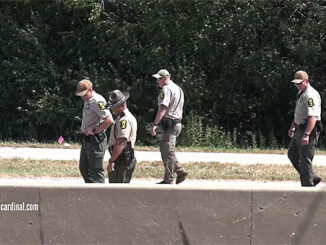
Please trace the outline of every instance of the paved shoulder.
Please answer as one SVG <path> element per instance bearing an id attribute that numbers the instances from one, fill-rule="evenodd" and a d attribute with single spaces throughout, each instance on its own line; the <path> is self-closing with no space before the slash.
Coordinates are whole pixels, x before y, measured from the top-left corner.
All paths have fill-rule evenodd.
<path id="1" fill-rule="evenodd" d="M 290 164 L 286 154 L 269 154 L 237 153 L 216 153 L 194 152 L 177 152 L 176 154 L 178 159 L 181 163 L 200 162 L 209 162 L 234 163 L 247 165 L 254 164 L 277 164 L 286 165 Z M 33 159 L 40 160 L 44 159 L 57 160 L 79 160 L 80 149 L 49 148 L 32 148 L 0 147 L 0 158 L 14 158 Z M 136 151 L 136 157 L 138 161 L 161 161 L 160 152 L 142 151 Z M 314 159 L 314 165 L 326 166 L 326 156 L 322 155 L 316 155 Z M 105 161 L 109 160 L 109 154 L 106 150 Z"/>

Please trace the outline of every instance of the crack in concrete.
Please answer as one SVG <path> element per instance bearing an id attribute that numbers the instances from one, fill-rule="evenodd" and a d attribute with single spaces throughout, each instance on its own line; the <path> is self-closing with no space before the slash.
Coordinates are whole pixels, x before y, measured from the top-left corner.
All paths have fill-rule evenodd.
<path id="1" fill-rule="evenodd" d="M 178 220 L 178 224 L 179 232 L 181 236 L 182 240 L 182 244 L 185 245 L 191 245 L 191 244 L 187 235 L 187 233 L 185 229 L 182 221 L 180 215 L 178 208 L 178 197 L 176 194 L 175 198 L 176 202 L 175 208 L 176 207 L 175 209 Z M 176 191 L 173 193 L 177 193 Z"/>
<path id="2" fill-rule="evenodd" d="M 249 241 L 251 245 L 252 243 L 252 234 L 254 225 L 253 222 L 253 190 L 251 191 L 250 200 L 250 207 L 249 205 L 250 210 L 249 215 L 241 218 L 242 219 L 238 219 L 232 222 L 234 224 L 238 223 L 245 220 L 250 219 L 250 224 L 249 222 L 250 228 L 250 234 L 249 232 L 248 236 L 250 239 Z"/>
<path id="3" fill-rule="evenodd" d="M 179 231 L 182 237 L 182 241 L 184 245 L 190 245 L 190 242 L 188 238 L 187 234 L 185 230 L 182 222 L 180 218 L 178 218 Z"/>
<path id="4" fill-rule="evenodd" d="M 38 211 L 39 221 L 40 229 L 39 234 L 40 232 L 40 241 L 41 245 L 45 244 L 44 243 L 44 236 L 42 224 L 42 220 L 41 205 L 41 199 L 40 188 L 38 188 L 38 208 L 39 206 Z"/>
<path id="5" fill-rule="evenodd" d="M 250 237 L 249 243 L 250 245 L 252 244 L 252 240 L 253 226 L 254 226 L 253 221 L 253 193 L 254 193 L 252 189 L 251 194 L 250 210 L 250 230 L 249 239 Z"/>
<path id="6" fill-rule="evenodd" d="M 257 214 L 266 210 L 272 207 L 276 204 L 282 203 L 285 199 L 286 201 L 287 196 L 292 193 L 292 192 L 290 193 L 283 193 L 281 197 L 278 198 L 274 201 L 264 206 L 259 207 L 258 209 L 254 210 L 255 214 Z"/>

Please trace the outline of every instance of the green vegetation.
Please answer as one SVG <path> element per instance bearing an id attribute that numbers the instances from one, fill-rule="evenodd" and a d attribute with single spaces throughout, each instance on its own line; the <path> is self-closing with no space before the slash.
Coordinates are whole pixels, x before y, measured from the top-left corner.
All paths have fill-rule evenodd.
<path id="1" fill-rule="evenodd" d="M 249 149 L 241 148 L 219 148 L 203 146 L 178 146 L 176 151 L 185 152 L 221 152 L 246 153 L 269 154 L 287 154 L 287 149 L 283 148 L 276 149 L 262 148 L 247 148 Z M 57 144 L 59 143 L 53 143 L 27 142 L 1 141 L 0 141 L 0 147 L 20 147 L 43 148 L 53 148 L 76 149 L 81 149 L 81 144 L 73 143 L 68 146 Z M 135 149 L 138 151 L 159 151 L 159 146 L 148 146 L 136 145 Z M 316 154 L 322 155 L 326 155 L 326 150 L 317 149 Z"/>
<path id="2" fill-rule="evenodd" d="M 189 172 L 189 179 L 214 180 L 245 180 L 288 181 L 298 180 L 298 176 L 293 167 L 289 165 L 285 166 L 281 165 L 264 165 L 260 164 L 245 166 L 237 164 L 203 163 L 192 163 L 184 164 L 184 168 Z M 6 159 L 0 159 L 0 178 L 9 177 L 81 177 L 79 171 L 77 161 L 60 161 L 38 160 Z M 134 174 L 134 178 L 150 179 L 151 178 L 162 178 L 164 172 L 164 168 L 161 162 L 138 162 Z M 315 171 L 326 180 L 326 167 L 315 167 Z"/>
<path id="3" fill-rule="evenodd" d="M 80 175 L 78 167 L 78 162 L 74 161 L 65 161 L 33 160 L 11 159 L 0 159 L 0 176 L 3 177 L 79 177 Z"/>
<path id="4" fill-rule="evenodd" d="M 260 131 L 256 133 L 252 132 L 248 132 L 242 133 L 234 129 L 233 132 L 227 131 L 217 126 L 210 126 L 204 123 L 204 118 L 199 116 L 195 114 L 190 114 L 185 118 L 185 122 L 186 126 L 183 131 L 180 138 L 180 145 L 184 146 L 193 147 L 204 147 L 214 149 L 228 150 L 241 149 L 249 150 L 262 149 L 275 150 L 281 148 L 277 141 L 272 131 L 267 137 L 264 137 Z"/>
<path id="5" fill-rule="evenodd" d="M 288 146 L 287 131 L 291 121 L 294 109 L 296 90 L 289 82 L 296 70 L 303 69 L 307 71 L 315 88 L 321 92 L 322 100 L 326 101 L 324 85 L 326 74 L 325 1 L 317 0 L 306 1 L 302 0 L 169 0 L 159 1 L 137 0 L 71 0 L 37 1 L 26 0 L 22 1 L 0 1 L 0 47 L 1 53 L 0 140 L 13 140 L 53 142 L 62 134 L 69 142 L 79 142 L 78 130 L 80 126 L 82 101 L 74 95 L 77 82 L 86 77 L 93 81 L 95 90 L 108 99 L 108 92 L 114 89 L 130 91 L 129 107 L 139 122 L 138 142 L 143 145 L 156 145 L 157 140 L 149 135 L 148 126 L 153 122 L 157 106 L 156 102 L 159 89 L 155 81 L 151 76 L 161 68 L 166 68 L 171 72 L 173 80 L 183 88 L 185 93 L 185 126 L 180 145 L 229 149 L 236 148 L 259 148 L 274 149 Z M 320 146 L 325 149 L 326 141 L 322 136 Z"/>
<path id="6" fill-rule="evenodd" d="M 69 149 L 80 148 L 81 146 L 81 144 L 75 143 L 69 143 L 69 145 L 65 145 L 57 143 L 45 143 L 30 141 L 0 141 L 0 147 L 21 147 L 40 148 L 64 148 Z"/>

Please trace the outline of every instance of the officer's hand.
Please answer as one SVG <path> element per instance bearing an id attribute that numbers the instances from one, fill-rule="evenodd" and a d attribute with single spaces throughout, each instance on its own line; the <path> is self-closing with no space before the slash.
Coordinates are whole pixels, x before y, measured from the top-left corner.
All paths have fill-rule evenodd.
<path id="1" fill-rule="evenodd" d="M 309 143 L 309 136 L 303 136 L 301 140 L 301 145 L 308 145 Z"/>
<path id="2" fill-rule="evenodd" d="M 291 139 L 294 135 L 295 130 L 291 128 L 290 128 L 288 132 L 288 135 Z"/>
<path id="3" fill-rule="evenodd" d="M 109 164 L 107 168 L 107 169 L 109 173 L 114 172 L 114 162 L 110 162 L 109 160 Z"/>
<path id="4" fill-rule="evenodd" d="M 152 128 L 151 133 L 152 136 L 156 136 L 156 132 L 157 126 L 154 125 Z"/>
<path id="5" fill-rule="evenodd" d="M 85 128 L 83 132 L 86 136 L 90 135 L 94 135 L 93 129 L 87 128 Z"/>

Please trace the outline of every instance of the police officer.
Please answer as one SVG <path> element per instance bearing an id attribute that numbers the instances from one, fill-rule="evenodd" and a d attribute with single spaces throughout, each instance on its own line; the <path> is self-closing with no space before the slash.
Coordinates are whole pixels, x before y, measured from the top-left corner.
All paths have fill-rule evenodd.
<path id="1" fill-rule="evenodd" d="M 76 95 L 81 97 L 84 102 L 82 124 L 80 129 L 83 137 L 83 141 L 80 155 L 79 168 L 85 183 L 104 183 L 105 181 L 104 177 L 103 160 L 106 148 L 107 138 L 105 131 L 113 122 L 112 116 L 109 110 L 105 108 L 106 101 L 102 96 L 93 90 L 91 81 L 84 79 L 79 82 L 77 86 Z"/>
<path id="2" fill-rule="evenodd" d="M 292 81 L 299 91 L 293 120 L 289 129 L 288 134 L 291 139 L 288 153 L 288 157 L 300 176 L 301 184 L 303 186 L 315 186 L 323 179 L 315 174 L 313 170 L 312 163 L 315 151 L 315 146 L 317 143 L 319 134 L 321 130 L 321 99 L 319 94 L 310 84 L 308 74 L 304 71 L 297 71 Z"/>
<path id="3" fill-rule="evenodd" d="M 110 183 L 129 183 L 132 177 L 133 172 L 135 168 L 136 162 L 134 151 L 134 147 L 136 139 L 137 129 L 137 122 L 135 117 L 131 113 L 128 109 L 126 102 L 130 95 L 127 91 L 123 93 L 119 90 L 115 90 L 110 93 L 109 98 L 109 104 L 106 106 L 111 109 L 113 113 L 117 117 L 113 124 L 111 128 L 109 140 L 109 151 L 111 155 L 108 166 L 109 180 Z"/>
<path id="4" fill-rule="evenodd" d="M 176 139 L 180 135 L 182 127 L 181 122 L 183 112 L 184 94 L 181 88 L 170 79 L 170 73 L 166 69 L 162 69 L 152 76 L 156 78 L 161 90 L 158 99 L 158 110 L 151 132 L 152 136 L 156 136 L 157 127 L 159 126 L 162 132 L 160 146 L 161 157 L 165 168 L 165 172 L 164 179 L 157 184 L 172 184 L 176 175 L 177 175 L 176 184 L 183 182 L 188 174 L 177 160 L 175 153 Z"/>

